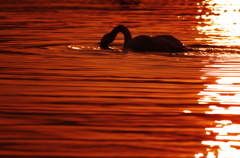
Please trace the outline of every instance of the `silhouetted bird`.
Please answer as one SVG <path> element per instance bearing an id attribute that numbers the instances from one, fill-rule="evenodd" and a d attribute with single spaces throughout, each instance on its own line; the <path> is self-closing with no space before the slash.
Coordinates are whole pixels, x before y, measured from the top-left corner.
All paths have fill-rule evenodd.
<path id="1" fill-rule="evenodd" d="M 116 37 L 119 32 L 122 32 L 124 36 L 124 47 L 122 48 L 127 48 L 137 52 L 144 52 L 148 51 L 153 52 L 183 52 L 187 51 L 187 50 L 179 40 L 174 37 L 170 35 L 161 35 L 150 37 L 152 36 L 142 35 L 138 36 L 134 38 L 132 38 L 132 36 L 128 28 L 122 25 L 118 25 L 109 33 L 105 34 L 102 38 L 100 42 L 100 47 L 104 49 L 110 49 L 108 45 L 114 41 Z"/>

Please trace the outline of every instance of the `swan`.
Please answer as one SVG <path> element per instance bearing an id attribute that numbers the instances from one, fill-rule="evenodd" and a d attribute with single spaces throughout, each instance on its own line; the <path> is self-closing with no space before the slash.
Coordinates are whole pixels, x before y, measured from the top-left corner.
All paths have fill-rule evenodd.
<path id="1" fill-rule="evenodd" d="M 174 37 L 170 35 L 160 35 L 151 37 L 151 36 L 144 35 L 140 35 L 136 37 L 132 38 L 132 36 L 128 28 L 123 25 L 118 25 L 109 33 L 105 34 L 102 38 L 99 44 L 102 49 L 110 49 L 109 44 L 113 42 L 119 32 L 123 33 L 124 37 L 124 44 L 123 48 L 132 50 L 136 52 L 144 52 L 148 51 L 155 52 L 186 52 L 187 50 L 179 40 Z"/>

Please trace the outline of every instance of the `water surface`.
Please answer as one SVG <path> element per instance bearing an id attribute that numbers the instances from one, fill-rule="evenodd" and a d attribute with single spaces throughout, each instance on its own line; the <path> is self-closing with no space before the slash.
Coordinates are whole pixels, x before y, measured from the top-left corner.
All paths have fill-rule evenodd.
<path id="1" fill-rule="evenodd" d="M 228 27 L 217 28 L 224 25 L 215 19 L 220 19 L 228 13 L 239 14 L 238 5 L 220 4 L 211 2 L 183 0 L 171 1 L 132 1 L 131 5 L 122 5 L 131 1 L 87 1 L 65 0 L 55 1 L 43 0 L 35 1 L 27 0 L 21 1 L 10 0 L 1 2 L 0 10 L 1 14 L 0 47 L 1 60 L 0 65 L 0 115 L 1 119 L 0 128 L 0 157 L 19 157 L 26 158 L 47 157 L 51 158 L 56 157 L 76 158 L 85 157 L 113 157 L 176 158 L 181 157 L 190 158 L 199 157 L 210 158 L 223 155 L 227 158 L 234 158 L 239 155 L 239 117 L 239 76 L 240 66 L 238 40 L 238 35 L 229 33 Z M 187 46 L 193 50 L 186 53 L 171 54 L 150 52 L 146 53 L 126 52 L 121 51 L 123 36 L 119 35 L 113 44 L 114 50 L 100 50 L 98 43 L 102 36 L 118 24 L 122 24 L 128 27 L 134 36 L 143 34 L 152 35 L 171 34 L 178 38 Z M 232 21 L 227 26 L 234 26 L 238 25 L 237 21 Z M 224 6 L 228 6 L 227 10 L 222 12 Z M 229 8 L 229 6 L 234 6 L 236 10 Z"/>

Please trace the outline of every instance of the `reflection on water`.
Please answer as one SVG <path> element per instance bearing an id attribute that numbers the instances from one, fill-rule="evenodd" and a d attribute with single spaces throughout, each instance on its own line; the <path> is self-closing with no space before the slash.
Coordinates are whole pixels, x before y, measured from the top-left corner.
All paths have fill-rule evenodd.
<path id="1" fill-rule="evenodd" d="M 209 111 L 204 112 L 208 115 L 212 116 L 216 119 L 213 124 L 209 127 L 205 128 L 206 134 L 213 140 L 205 140 L 201 143 L 208 146 L 207 150 L 207 154 L 200 153 L 195 155 L 196 158 L 200 157 L 213 158 L 240 158 L 240 149 L 239 151 L 240 143 L 240 122 L 236 122 L 233 117 L 240 114 L 240 72 L 239 55 L 235 58 L 231 58 L 225 57 L 215 59 L 211 58 L 207 61 L 203 62 L 207 64 L 204 69 L 200 70 L 204 72 L 204 76 L 202 76 L 202 80 L 206 80 L 205 89 L 199 93 L 200 99 L 198 100 L 199 104 L 209 104 Z"/>
<path id="2" fill-rule="evenodd" d="M 136 158 L 186 158 L 199 157 L 223 157 L 227 152 L 236 153 L 232 157 L 238 155 L 239 139 L 239 123 L 236 117 L 239 113 L 239 76 L 240 63 L 237 49 L 230 47 L 215 51 L 216 47 L 201 48 L 182 54 L 160 54 L 120 53 L 123 38 L 121 34 L 114 44 L 113 50 L 99 50 L 99 41 L 103 35 L 118 24 L 124 24 L 130 28 L 133 36 L 170 34 L 175 36 L 187 45 L 196 44 L 195 38 L 206 37 L 212 38 L 209 43 L 217 39 L 225 39 L 222 30 L 218 29 L 206 31 L 207 26 L 221 26 L 215 23 L 207 24 L 210 20 L 221 16 L 209 9 L 219 6 L 220 2 L 214 5 L 209 0 L 202 3 L 198 0 L 141 0 L 138 5 L 124 6 L 118 4 L 130 2 L 135 2 L 139 0 L 114 0 L 110 1 L 100 0 L 40 0 L 36 1 L 28 0 L 5 0 L 5 4 L 0 4 L 0 33 L 0 51 L 1 57 L 0 70 L 0 157 L 45 158 L 78 158 L 86 157 L 97 158 L 101 157 Z M 191 30 L 203 19 L 203 23 L 198 24 L 199 30 Z M 203 129 L 211 120 L 212 124 Z M 205 44 L 204 40 L 196 43 Z M 227 10 L 220 15 L 231 12 Z M 207 153 L 203 152 L 207 146 Z M 235 34 L 232 38 L 237 39 Z"/>
<path id="3" fill-rule="evenodd" d="M 240 80 L 240 75 L 239 73 L 240 69 L 240 65 L 236 62 L 239 60 L 238 57 L 234 59 L 231 59 L 233 58 L 227 59 L 228 58 L 217 59 L 214 61 L 209 60 L 209 65 L 205 65 L 207 66 L 201 70 L 207 75 L 202 77 L 202 79 L 204 79 L 210 82 L 211 83 L 206 84 L 206 89 L 202 92 L 200 93 L 201 99 L 199 99 L 199 104 L 209 104 L 213 103 L 228 104 L 239 104 L 240 102 L 240 84 L 239 86 Z"/>
<path id="4" fill-rule="evenodd" d="M 240 157 L 240 150 L 238 150 L 240 146 L 240 122 L 238 122 L 233 118 L 240 114 L 240 73 L 239 54 L 234 57 L 229 57 L 227 56 L 219 58 L 215 57 L 205 61 L 204 60 L 205 66 L 201 71 L 205 74 L 200 78 L 205 81 L 205 89 L 199 93 L 200 97 L 198 101 L 200 105 L 205 104 L 209 105 L 209 110 L 205 112 L 206 116 L 213 116 L 215 120 L 209 127 L 205 128 L 206 134 L 210 139 L 202 141 L 202 144 L 208 146 L 206 154 L 202 153 L 195 154 L 196 158 L 202 157 L 211 158 L 235 158 Z M 196 28 L 200 33 L 208 36 L 208 38 L 195 38 L 198 40 L 206 40 L 208 44 L 217 45 L 239 45 L 240 41 L 239 34 L 239 29 L 240 23 L 239 18 L 233 18 L 235 17 L 239 17 L 240 13 L 240 5 L 238 1 L 232 0 L 206 0 L 197 4 L 199 9 L 198 12 L 202 13 L 202 15 L 196 16 L 196 19 L 202 19 L 204 22 L 199 22 Z"/>
<path id="5" fill-rule="evenodd" d="M 196 19 L 201 19 L 204 21 L 199 23 L 196 27 L 196 28 L 199 32 L 208 36 L 208 38 L 197 38 L 197 40 L 206 40 L 208 44 L 217 45 L 239 45 L 240 41 L 239 34 L 240 21 L 238 17 L 239 17 L 240 13 L 240 5 L 239 1 L 233 0 L 204 0 L 206 1 L 202 1 L 202 3 L 198 3 L 199 13 L 202 13 L 202 15 L 198 15 L 197 14 Z"/>

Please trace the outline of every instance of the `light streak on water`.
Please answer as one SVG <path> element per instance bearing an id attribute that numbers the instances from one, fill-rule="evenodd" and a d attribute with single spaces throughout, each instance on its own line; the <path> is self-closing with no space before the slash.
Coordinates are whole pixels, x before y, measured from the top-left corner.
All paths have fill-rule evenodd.
<path id="1" fill-rule="evenodd" d="M 199 21 L 197 27 L 196 25 L 196 30 L 198 30 L 200 34 L 203 34 L 209 36 L 206 38 L 197 38 L 197 40 L 206 40 L 207 44 L 218 45 L 239 45 L 240 41 L 239 35 L 240 33 L 240 19 L 236 17 L 240 17 L 240 5 L 239 1 L 235 0 L 205 0 L 200 3 L 196 4 L 198 5 L 198 12 L 202 14 L 195 17 L 196 19 L 200 19 L 203 21 Z"/>

